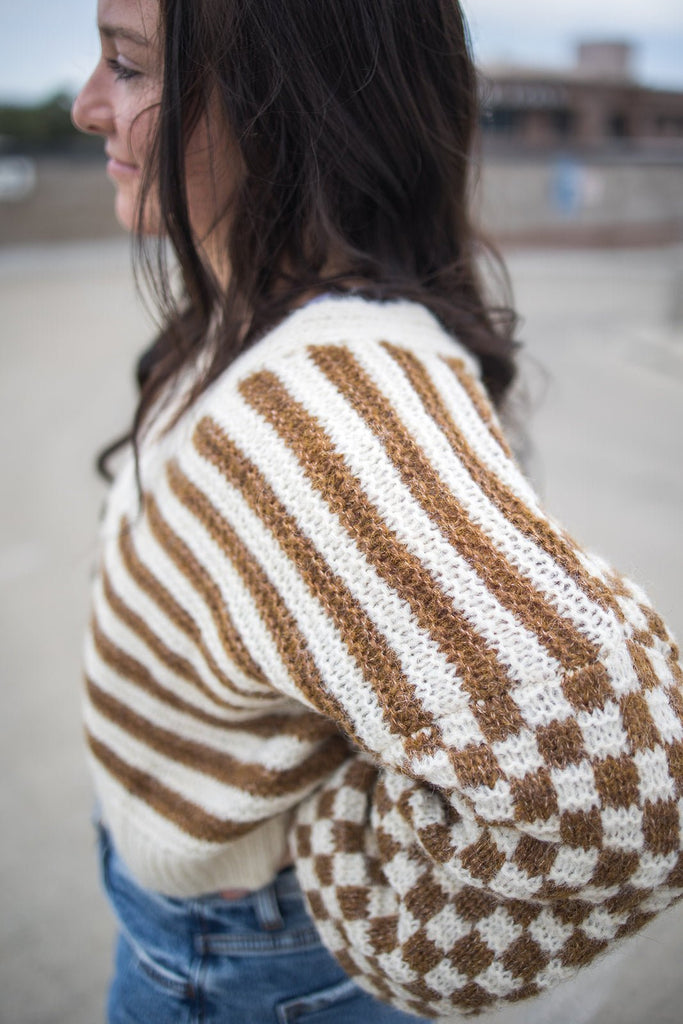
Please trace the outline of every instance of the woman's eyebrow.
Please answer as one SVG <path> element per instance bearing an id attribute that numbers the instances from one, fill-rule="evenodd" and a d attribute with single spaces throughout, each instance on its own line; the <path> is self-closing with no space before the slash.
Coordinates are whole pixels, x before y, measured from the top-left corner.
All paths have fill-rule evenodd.
<path id="1" fill-rule="evenodd" d="M 98 25 L 98 29 L 101 36 L 108 39 L 121 38 L 140 46 L 148 46 L 151 40 L 146 36 L 130 28 L 103 23 Z"/>

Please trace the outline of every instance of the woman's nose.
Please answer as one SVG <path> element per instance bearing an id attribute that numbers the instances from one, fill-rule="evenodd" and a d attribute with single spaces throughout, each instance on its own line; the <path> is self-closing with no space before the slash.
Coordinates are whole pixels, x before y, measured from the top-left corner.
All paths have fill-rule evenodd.
<path id="1" fill-rule="evenodd" d="M 72 105 L 71 112 L 71 119 L 76 128 L 86 133 L 93 134 L 108 134 L 112 121 L 112 114 L 110 104 L 104 90 L 99 82 L 98 69 L 96 69 L 77 95 Z"/>

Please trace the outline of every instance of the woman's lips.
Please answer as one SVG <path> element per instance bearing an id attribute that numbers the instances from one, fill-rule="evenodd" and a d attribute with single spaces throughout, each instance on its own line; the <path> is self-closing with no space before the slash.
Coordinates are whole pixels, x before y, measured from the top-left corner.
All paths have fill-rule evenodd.
<path id="1" fill-rule="evenodd" d="M 135 165 L 117 159 L 110 155 L 107 164 L 107 174 L 111 177 L 129 177 L 139 174 L 139 168 Z"/>

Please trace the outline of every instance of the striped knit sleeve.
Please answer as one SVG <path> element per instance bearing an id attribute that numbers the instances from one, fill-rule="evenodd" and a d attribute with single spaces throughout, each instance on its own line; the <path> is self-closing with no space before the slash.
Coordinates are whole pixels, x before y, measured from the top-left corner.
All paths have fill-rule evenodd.
<path id="1" fill-rule="evenodd" d="M 259 567 L 249 584 L 256 612 L 252 633 L 243 639 L 274 686 L 336 722 L 358 751 L 301 804 L 292 842 L 300 878 L 324 940 L 351 976 L 382 998 L 422 1016 L 438 1017 L 530 996 L 559 982 L 683 895 L 683 698 L 677 649 L 642 591 L 584 552 L 546 515 L 513 460 L 483 392 L 458 349 L 444 342 L 416 349 L 404 343 L 367 340 L 302 346 L 240 374 L 227 401 L 216 395 L 196 423 L 190 453 L 170 469 L 172 487 L 194 490 L 194 512 L 215 539 L 237 534 Z"/>

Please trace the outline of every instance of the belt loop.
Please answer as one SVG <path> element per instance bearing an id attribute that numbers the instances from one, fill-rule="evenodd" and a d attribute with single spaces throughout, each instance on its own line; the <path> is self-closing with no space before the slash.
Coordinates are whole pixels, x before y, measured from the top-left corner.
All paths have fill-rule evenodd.
<path id="1" fill-rule="evenodd" d="M 272 931 L 284 928 L 284 922 L 277 898 L 275 883 L 274 881 L 254 893 L 256 915 L 260 925 L 265 930 Z"/>

